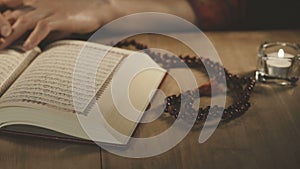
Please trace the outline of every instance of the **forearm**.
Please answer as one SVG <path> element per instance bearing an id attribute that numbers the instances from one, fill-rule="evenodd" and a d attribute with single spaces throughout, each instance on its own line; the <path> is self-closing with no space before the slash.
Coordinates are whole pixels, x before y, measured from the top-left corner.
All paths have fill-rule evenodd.
<path id="1" fill-rule="evenodd" d="M 142 12 L 159 12 L 171 14 L 181 17 L 193 23 L 197 22 L 196 21 L 196 17 L 190 4 L 187 0 L 113 0 L 113 3 L 118 7 L 122 14 L 122 15 L 126 15 L 131 14 Z"/>

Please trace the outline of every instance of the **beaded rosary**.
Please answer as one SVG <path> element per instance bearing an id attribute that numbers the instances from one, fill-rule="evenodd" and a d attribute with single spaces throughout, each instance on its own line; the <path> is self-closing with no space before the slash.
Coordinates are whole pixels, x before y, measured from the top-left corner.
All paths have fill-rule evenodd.
<path id="1" fill-rule="evenodd" d="M 137 42 L 135 40 L 125 41 L 118 42 L 114 47 L 127 47 L 131 46 L 139 50 L 143 50 L 147 54 L 157 63 L 161 65 L 164 69 L 177 68 L 185 66 L 203 71 L 210 68 L 210 72 L 213 72 L 213 79 L 207 84 L 199 87 L 193 90 L 189 90 L 177 95 L 168 96 L 165 100 L 165 107 L 164 112 L 169 114 L 174 117 L 189 120 L 196 116 L 196 124 L 198 124 L 205 121 L 209 113 L 218 114 L 222 113 L 221 122 L 227 122 L 232 120 L 242 115 L 249 109 L 250 105 L 249 99 L 255 85 L 256 81 L 249 77 L 240 77 L 229 72 L 222 66 L 218 63 L 211 61 L 210 59 L 201 57 L 181 56 L 178 57 L 174 55 L 171 56 L 167 54 L 161 55 L 161 54 L 150 51 L 147 46 Z M 224 82 L 226 80 L 227 89 L 234 92 L 236 96 L 234 103 L 227 107 L 226 108 L 215 105 L 216 106 L 209 106 L 195 110 L 192 106 L 195 100 L 201 96 L 211 96 L 211 86 L 219 84 Z M 180 112 L 180 106 L 184 105 L 186 112 Z M 181 99 L 185 102 L 181 105 Z"/>

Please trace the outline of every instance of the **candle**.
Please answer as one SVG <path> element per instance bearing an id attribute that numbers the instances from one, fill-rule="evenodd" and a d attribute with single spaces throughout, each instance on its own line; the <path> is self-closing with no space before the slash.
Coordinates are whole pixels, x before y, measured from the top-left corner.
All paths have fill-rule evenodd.
<path id="1" fill-rule="evenodd" d="M 292 59 L 295 57 L 293 55 L 285 52 L 284 51 L 283 49 L 279 49 L 278 53 L 276 53 L 276 52 L 268 54 L 268 57 L 285 58 Z"/>
<path id="2" fill-rule="evenodd" d="M 270 82 L 273 84 L 277 84 L 285 86 L 288 85 L 295 85 L 299 76 L 298 72 L 299 72 L 298 66 L 300 61 L 300 45 L 295 43 L 283 42 L 265 42 L 260 45 L 258 52 L 258 61 L 256 74 L 255 79 L 265 83 Z M 286 51 L 290 51 L 292 53 L 286 53 Z M 277 50 L 279 52 L 270 52 Z"/>
<path id="3" fill-rule="evenodd" d="M 286 53 L 285 53 L 283 49 L 281 49 L 277 52 L 279 53 L 272 53 L 268 54 L 268 60 L 266 61 L 267 65 L 268 74 L 275 77 L 279 77 L 283 78 L 287 77 L 288 74 L 291 66 L 292 66 L 292 60 L 294 57 L 293 55 Z"/>

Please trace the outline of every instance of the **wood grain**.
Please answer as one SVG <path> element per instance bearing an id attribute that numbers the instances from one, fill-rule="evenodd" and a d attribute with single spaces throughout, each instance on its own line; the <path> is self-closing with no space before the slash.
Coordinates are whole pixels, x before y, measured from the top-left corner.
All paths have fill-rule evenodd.
<path id="1" fill-rule="evenodd" d="M 195 129 L 189 133 L 187 137 L 179 144 L 169 151 L 158 156 L 144 159 L 130 159 L 117 156 L 103 150 L 102 163 L 104 169 L 119 168 L 146 169 L 163 169 L 167 168 L 178 169 L 190 169 L 201 168 L 205 169 L 230 168 L 238 168 L 249 169 L 260 168 L 264 169 L 269 168 L 300 168 L 299 159 L 300 145 L 298 144 L 300 137 L 299 105 L 297 103 L 300 96 L 300 92 L 299 88 L 285 89 L 261 85 L 258 85 L 251 99 L 252 105 L 251 109 L 243 116 L 219 128 L 208 141 L 202 144 L 198 143 L 200 129 Z M 279 41 L 300 42 L 300 31 L 267 31 L 263 32 L 207 32 L 206 34 L 212 42 L 218 52 L 223 63 L 227 69 L 234 73 L 241 74 L 247 74 L 254 71 L 256 67 L 257 54 L 258 46 L 265 41 Z M 164 37 L 157 37 L 141 36 L 135 38 L 151 47 L 158 47 L 169 50 L 177 54 L 187 54 L 192 52 L 185 48 L 177 42 Z M 153 136 L 160 133 L 169 127 L 168 123 L 160 118 L 152 123 L 140 126 L 135 137 L 146 137 Z M 171 78 L 167 78 L 163 84 L 162 89 L 167 95 L 179 91 L 173 84 Z M 193 38 L 193 34 L 190 34 L 189 37 Z"/>
<path id="2" fill-rule="evenodd" d="M 40 168 L 47 169 L 77 169 L 84 168 L 95 169 L 99 169 L 101 165 L 100 160 L 100 150 L 97 146 L 77 144 L 63 142 L 52 140 L 39 139 L 30 137 L 26 137 L 14 135 L 8 135 L 0 134 L 0 161 L 1 169 L 36 169 Z"/>
<path id="3" fill-rule="evenodd" d="M 198 168 L 209 169 L 225 168 L 258 169 L 280 169 L 285 168 L 289 169 L 300 168 L 300 107 L 299 103 L 300 95 L 299 86 L 295 88 L 281 88 L 261 84 L 256 87 L 251 99 L 252 107 L 245 115 L 231 122 L 220 127 L 209 140 L 202 144 L 198 144 L 200 129 L 196 127 L 174 148 L 158 156 L 142 159 L 133 159 L 120 157 L 92 145 L 83 145 L 54 141 L 50 141 L 18 136 L 0 134 L 0 169 L 6 169 L 65 168 L 70 168 L 74 169 L 85 168 L 121 169 L 125 168 L 132 169 L 194 169 Z M 257 49 L 261 42 L 268 41 L 287 41 L 300 43 L 300 30 L 287 30 L 285 31 L 219 32 L 206 32 L 206 34 L 216 48 L 225 67 L 233 73 L 246 74 L 255 70 Z M 168 50 L 176 54 L 193 54 L 191 50 L 174 40 L 162 36 L 152 35 L 134 37 L 138 40 L 150 46 Z M 135 137 L 145 137 L 154 136 L 164 131 L 171 125 L 172 121 L 160 118 L 151 123 L 140 125 L 135 133 Z M 178 93 L 178 89 L 171 78 L 167 77 L 161 88 L 167 95 Z M 206 83 L 202 75 L 194 71 L 196 77 L 199 84 Z M 195 41 L 193 33 L 185 33 L 191 41 Z"/>

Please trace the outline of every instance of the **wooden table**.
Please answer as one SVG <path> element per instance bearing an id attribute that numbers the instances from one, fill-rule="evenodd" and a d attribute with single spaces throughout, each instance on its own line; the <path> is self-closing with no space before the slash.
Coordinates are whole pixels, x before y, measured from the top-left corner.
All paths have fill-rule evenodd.
<path id="1" fill-rule="evenodd" d="M 91 169 L 121 169 L 125 168 L 132 169 L 192 169 L 201 168 L 206 169 L 229 168 L 256 169 L 260 168 L 265 169 L 269 168 L 274 169 L 290 168 L 291 169 L 300 168 L 300 106 L 299 102 L 300 96 L 300 90 L 299 86 L 294 88 L 280 88 L 273 86 L 258 85 L 255 89 L 254 93 L 251 98 L 252 107 L 245 115 L 219 128 L 208 141 L 202 144 L 198 143 L 199 132 L 200 130 L 196 128 L 191 131 L 183 141 L 171 150 L 158 156 L 142 159 L 133 159 L 120 157 L 112 154 L 94 145 L 84 145 L 39 139 L 35 138 L 1 134 L 0 137 L 0 168 L 3 169 L 42 169 L 51 169 L 55 168 L 68 169 L 86 168 Z M 255 70 L 257 57 L 257 50 L 260 43 L 266 41 L 287 41 L 300 43 L 300 30 L 287 30 L 283 31 L 219 32 L 206 32 L 206 34 L 212 42 L 217 50 L 225 67 L 233 73 L 242 74 L 246 74 Z M 192 52 L 180 44 L 175 41 L 161 36 L 140 36 L 135 38 L 151 47 L 158 47 L 169 50 L 177 54 L 188 54 Z M 163 119 L 158 119 L 152 123 L 139 126 L 135 135 L 139 137 L 155 135 L 162 131 L 169 125 Z M 176 87 L 170 82 L 173 80 L 168 77 L 161 87 L 167 94 L 177 93 Z M 191 33 L 186 33 L 192 40 L 194 35 Z"/>

